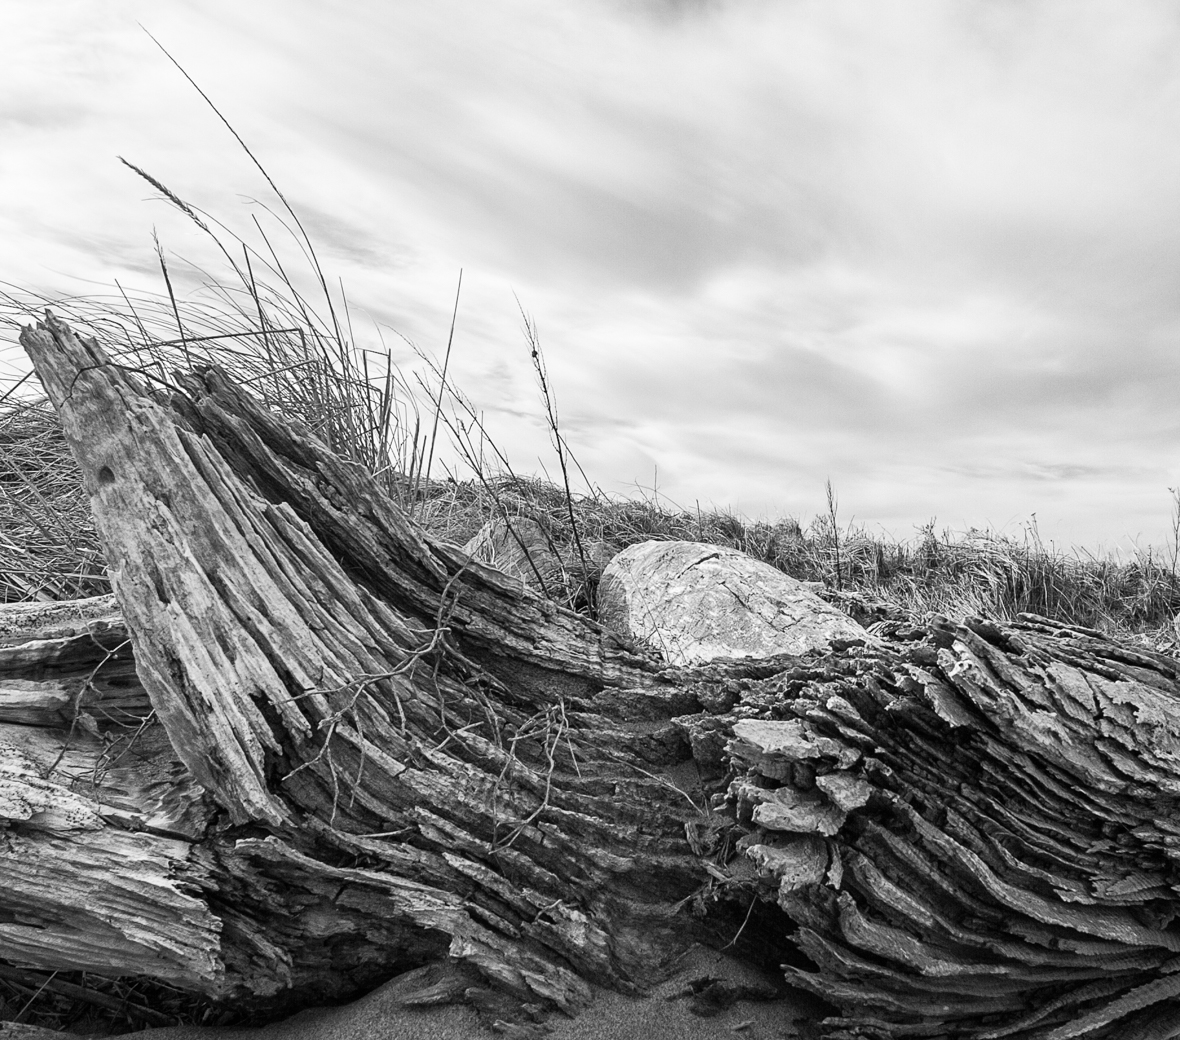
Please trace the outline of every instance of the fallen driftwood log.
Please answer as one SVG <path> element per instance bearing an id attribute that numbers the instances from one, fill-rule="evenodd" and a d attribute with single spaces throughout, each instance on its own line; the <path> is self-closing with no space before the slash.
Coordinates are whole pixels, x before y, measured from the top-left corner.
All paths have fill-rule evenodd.
<path id="1" fill-rule="evenodd" d="M 117 599 L 0 611 L 0 956 L 12 966 L 151 978 L 219 1000 L 278 1010 L 347 997 L 418 964 L 451 964 L 418 999 L 467 1000 L 522 1021 L 585 1006 L 591 983 L 640 990 L 694 942 L 736 945 L 838 1008 L 818 1029 L 824 1037 L 1157 1038 L 1180 1036 L 1180 929 L 1176 925 L 1180 781 L 1180 668 L 1174 660 L 1044 620 L 882 623 L 872 637 L 790 659 L 673 669 L 414 527 L 361 469 L 340 461 L 303 429 L 272 414 L 213 367 L 186 374 L 170 394 L 111 364 L 100 349 L 50 318 L 22 335 L 86 478 Z"/>

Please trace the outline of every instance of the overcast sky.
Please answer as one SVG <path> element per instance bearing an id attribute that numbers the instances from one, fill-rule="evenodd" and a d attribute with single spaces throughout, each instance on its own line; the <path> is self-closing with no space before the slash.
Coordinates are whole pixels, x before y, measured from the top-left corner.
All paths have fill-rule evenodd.
<path id="1" fill-rule="evenodd" d="M 538 323 L 567 436 L 590 476 L 609 491 L 648 487 L 687 507 L 729 506 L 754 519 L 821 512 L 825 478 L 838 490 L 842 515 L 904 537 L 933 517 L 940 528 L 989 527 L 1017 535 L 1034 514 L 1044 537 L 1092 547 L 1165 542 L 1180 458 L 1180 8 L 1173 2 L 616 0 L 438 0 L 381 4 L 253 0 L 9 0 L 0 75 L 0 279 L 31 289 L 74 292 L 128 284 L 159 289 L 150 233 L 156 225 L 165 248 L 186 255 L 201 248 L 190 230 L 114 157 L 123 155 L 244 234 L 267 187 L 217 119 L 136 23 L 142 21 L 217 102 L 303 215 L 330 275 L 343 278 L 362 338 L 379 322 L 432 351 L 444 348 L 459 268 L 465 273 L 455 341 L 454 373 L 519 471 L 552 467 L 514 292 Z"/>

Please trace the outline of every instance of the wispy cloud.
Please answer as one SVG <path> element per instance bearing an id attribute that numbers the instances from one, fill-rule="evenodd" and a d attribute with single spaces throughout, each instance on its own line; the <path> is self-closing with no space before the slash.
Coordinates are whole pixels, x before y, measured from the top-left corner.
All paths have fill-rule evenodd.
<path id="1" fill-rule="evenodd" d="M 1161 0 L 1130 4 L 1084 0 L 773 4 L 760 1 L 438 0 L 428 5 L 321 5 L 305 0 L 92 5 L 66 0 L 23 10 L 0 79 L 0 277 L 41 287 L 68 271 L 86 278 L 149 275 L 147 229 L 167 217 L 111 158 L 127 153 L 197 204 L 248 230 L 238 195 L 262 195 L 265 188 L 210 114 L 134 24 L 141 18 L 219 102 L 289 193 L 359 311 L 429 347 L 442 344 L 458 267 L 466 269 L 456 374 L 522 465 L 546 451 L 512 291 L 538 319 L 565 417 L 593 476 L 610 488 L 654 479 L 672 499 L 732 504 L 756 514 L 816 511 L 828 475 L 851 511 L 899 530 L 937 514 L 951 524 L 1016 523 L 1031 515 L 1065 542 L 1163 538 L 1180 437 L 1174 390 L 1180 371 L 1180 136 L 1180 12 Z M 187 229 L 166 223 L 166 244 L 197 248 Z"/>

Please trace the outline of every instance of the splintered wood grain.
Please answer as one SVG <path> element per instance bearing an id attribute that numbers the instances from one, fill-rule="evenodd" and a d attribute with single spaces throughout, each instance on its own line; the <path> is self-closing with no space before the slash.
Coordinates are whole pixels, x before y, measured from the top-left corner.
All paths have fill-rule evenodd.
<path id="1" fill-rule="evenodd" d="M 367 898 L 371 914 L 399 932 L 361 945 L 393 966 L 415 956 L 424 935 L 447 934 L 450 951 L 523 999 L 570 1010 L 586 1002 L 587 984 L 570 965 L 597 981 L 632 987 L 690 944 L 691 922 L 668 926 L 671 909 L 708 876 L 685 839 L 682 795 L 629 759 L 609 734 L 564 713 L 563 697 L 591 697 L 607 685 L 639 690 L 658 684 L 657 669 L 593 625 L 420 533 L 362 470 L 338 459 L 304 429 L 271 414 L 212 368 L 180 378 L 186 393 L 167 402 L 52 318 L 22 335 L 82 469 L 139 676 L 176 754 L 231 827 L 269 831 L 267 850 L 287 849 L 281 870 L 334 878 L 337 858 L 358 856 L 387 875 L 384 890 Z M 292 987 L 309 961 L 297 934 L 266 923 L 256 894 L 280 863 L 257 850 L 249 861 L 217 853 L 222 885 L 235 897 L 218 896 L 218 912 L 228 923 L 221 955 L 233 973 L 254 972 Z M 355 917 L 339 900 L 318 910 L 319 927 L 329 930 Z M 503 885 L 524 883 L 537 892 L 538 908 L 504 901 Z"/>
<path id="2" fill-rule="evenodd" d="M 212 884 L 207 872 L 191 859 L 191 843 L 167 832 L 182 830 L 182 822 L 161 811 L 168 798 L 146 790 L 128 789 L 126 771 L 103 769 L 104 744 L 86 733 L 71 739 L 65 729 L 55 732 L 4 723 L 0 727 L 0 874 L 3 878 L 0 948 L 9 962 L 26 966 L 89 970 L 105 961 L 111 974 L 146 975 L 215 994 L 221 987 L 220 922 L 201 896 Z M 190 798 L 182 801 L 182 815 L 190 816 L 199 805 L 199 789 L 190 783 Z M 177 776 L 164 790 L 174 793 L 185 778 Z"/>
<path id="3" fill-rule="evenodd" d="M 48 872 L 55 854 L 73 863 L 62 874 L 118 934 L 112 947 L 159 978 L 168 970 L 204 992 L 338 996 L 390 969 L 449 953 L 525 1003 L 573 1011 L 585 1003 L 588 982 L 635 988 L 739 904 L 765 955 L 791 960 L 786 977 L 840 1008 L 819 1030 L 832 1040 L 906 1037 L 1164 1039 L 1180 1028 L 1180 664 L 1047 619 L 886 622 L 866 644 L 779 662 L 662 670 L 595 626 L 417 530 L 362 469 L 338 459 L 300 425 L 271 413 L 214 367 L 183 375 L 169 400 L 51 318 L 22 335 L 86 478 L 122 618 L 81 618 L 40 642 L 0 646 L 0 722 L 9 725 L 0 806 L 11 853 Z M 39 933 L 0 889 L 0 921 L 19 928 L 29 963 L 97 958 L 97 923 L 69 948 L 73 894 L 35 904 Z M 654 770 L 692 754 L 706 788 L 699 802 Z M 109 743 L 139 724 L 143 755 L 113 762 Z M 125 631 L 149 706 L 126 683 L 127 656 L 111 648 Z M 121 887 L 109 878 L 116 848 L 135 865 Z M 175 935 L 163 923 L 168 906 L 187 924 Z"/>
<path id="4" fill-rule="evenodd" d="M 823 778 L 852 776 L 872 789 L 862 805 L 837 805 L 848 817 L 827 843 L 827 854 L 802 883 L 755 844 L 749 851 L 766 880 L 777 882 L 776 902 L 799 924 L 798 943 L 816 969 L 788 968 L 789 978 L 844 1009 L 823 1027 L 831 1038 L 931 1036 L 1032 1038 L 1170 1036 L 1180 968 L 1180 934 L 1175 925 L 1180 889 L 1180 754 L 1180 670 L 1174 661 L 1030 616 L 1004 627 L 988 621 L 956 625 L 938 617 L 882 652 L 868 646 L 851 661 L 822 662 L 752 684 L 733 713 L 732 792 L 738 804 L 751 784 L 774 790 L 793 782 L 793 763 L 807 761 Z M 807 828 L 766 824 L 764 840 L 780 844 Z"/>

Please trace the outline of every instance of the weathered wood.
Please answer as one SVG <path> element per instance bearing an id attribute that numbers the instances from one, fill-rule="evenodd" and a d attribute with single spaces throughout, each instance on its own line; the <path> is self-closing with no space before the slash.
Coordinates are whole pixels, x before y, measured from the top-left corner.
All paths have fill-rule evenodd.
<path id="1" fill-rule="evenodd" d="M 362 471 L 338 460 L 305 431 L 281 422 L 213 370 L 185 377 L 189 397 L 165 401 L 52 319 L 24 339 L 82 469 L 139 674 L 166 743 L 210 804 L 186 848 L 156 849 L 166 838 L 142 796 L 130 817 L 102 816 L 103 790 L 92 791 L 86 826 L 113 842 L 128 827 L 153 848 L 156 887 L 184 892 L 202 912 L 191 941 L 170 940 L 172 911 L 137 893 L 139 922 L 106 902 L 101 912 L 166 963 L 155 973 L 221 996 L 310 986 L 336 996 L 363 981 L 365 965 L 387 972 L 448 950 L 523 999 L 573 1010 L 588 999 L 586 978 L 631 988 L 641 984 L 689 941 L 672 908 L 707 876 L 684 839 L 685 798 L 649 771 L 661 741 L 569 715 L 571 696 L 657 684 L 656 667 L 589 623 L 418 532 Z M 18 963 L 57 967 L 66 935 L 12 948 Z M 92 769 L 108 732 L 83 733 L 73 724 L 64 740 L 93 743 L 79 769 Z M 35 786 L 30 772 L 13 756 L 7 770 L 23 790 Z M 61 719 L 61 694 L 45 690 L 40 710 Z M 44 775 L 56 754 L 52 745 L 35 763 Z M 329 953 L 350 965 L 325 971 Z M 29 936 L 46 931 L 41 919 L 24 927 Z M 43 822 L 34 811 L 21 827 Z"/>
<path id="2" fill-rule="evenodd" d="M 1057 1038 L 1078 1036 L 1169 1037 L 1180 1033 L 1180 930 L 1175 925 L 1180 837 L 1180 665 L 1170 658 L 1125 647 L 1092 633 L 1025 615 L 1011 626 L 975 621 L 955 626 L 937 617 L 925 626 L 878 625 L 878 634 L 893 642 L 883 653 L 871 648 L 747 684 L 736 712 L 771 721 L 737 722 L 728 749 L 732 801 L 754 831 L 744 840 L 781 908 L 800 925 L 796 940 L 815 967 L 787 967 L 788 977 L 847 1010 L 825 1027 L 832 1038 L 923 1036 Z M 830 816 L 808 811 L 819 790 Z"/>
<path id="3" fill-rule="evenodd" d="M 141 975 L 219 998 L 277 1007 L 347 996 L 398 970 L 446 957 L 528 1006 L 577 1010 L 592 983 L 640 989 L 694 939 L 737 944 L 841 1009 L 820 1027 L 824 1037 L 1161 1038 L 1180 1035 L 1180 665 L 1171 659 L 1032 616 L 1014 622 L 884 621 L 866 644 L 794 659 L 668 671 L 607 633 L 416 529 L 361 469 L 340 461 L 301 427 L 273 415 L 214 368 L 190 373 L 166 396 L 52 319 L 22 335 L 86 478 L 118 601 L 0 611 L 0 956 L 18 966 Z"/>

